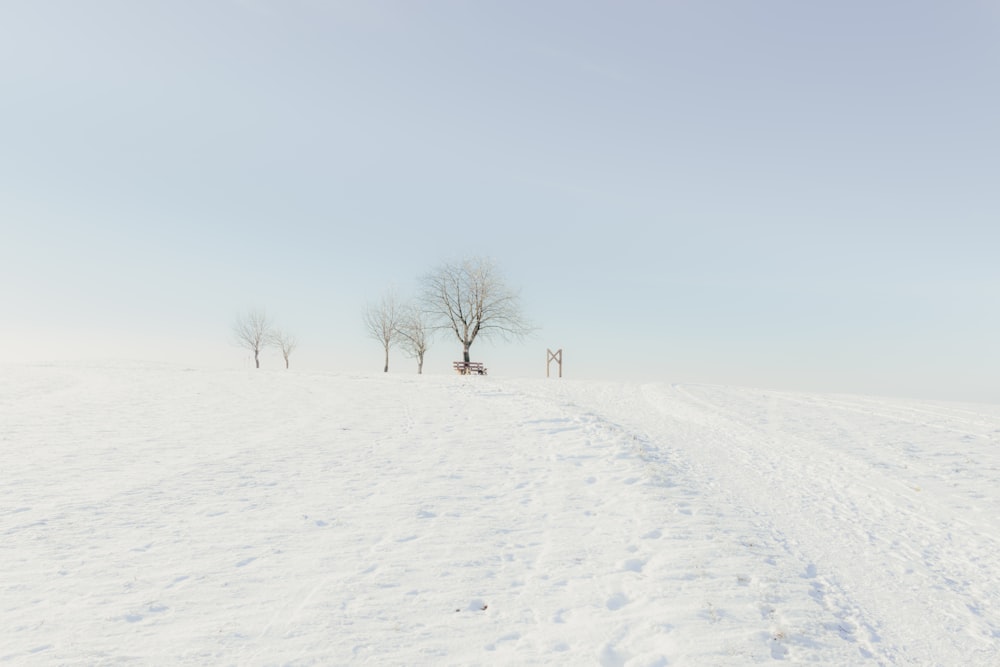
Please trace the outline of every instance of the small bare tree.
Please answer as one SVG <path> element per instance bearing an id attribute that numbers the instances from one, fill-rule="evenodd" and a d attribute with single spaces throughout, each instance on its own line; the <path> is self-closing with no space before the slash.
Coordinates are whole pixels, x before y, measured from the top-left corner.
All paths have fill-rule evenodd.
<path id="1" fill-rule="evenodd" d="M 264 346 L 270 343 L 273 335 L 271 323 L 264 311 L 254 309 L 243 315 L 238 316 L 234 324 L 234 334 L 239 345 L 253 352 L 256 368 L 260 368 L 259 355 Z"/>
<path id="2" fill-rule="evenodd" d="M 422 374 L 425 353 L 428 349 L 433 332 L 427 320 L 426 314 L 418 307 L 412 305 L 405 309 L 397 327 L 399 341 L 404 350 L 412 357 L 416 358 L 418 363 L 418 374 Z"/>
<path id="3" fill-rule="evenodd" d="M 470 362 L 469 350 L 476 337 L 491 338 L 496 336 L 506 340 L 522 338 L 533 330 L 522 314 L 518 293 L 507 287 L 493 261 L 485 258 L 473 258 L 457 263 L 446 263 L 423 278 L 423 305 L 428 317 L 440 327 L 451 330 L 463 345 L 463 361 Z"/>
<path id="4" fill-rule="evenodd" d="M 389 364 L 389 351 L 392 345 L 398 341 L 398 331 L 402 313 L 402 309 L 394 292 L 389 291 L 377 305 L 369 304 L 366 308 L 364 315 L 364 322 L 369 335 L 383 345 L 385 355 L 384 372 L 388 372 Z"/>
<path id="5" fill-rule="evenodd" d="M 270 343 L 279 348 L 286 364 L 286 369 L 289 369 L 289 358 L 293 351 L 297 348 L 298 344 L 296 337 L 281 330 L 276 330 L 272 332 Z"/>

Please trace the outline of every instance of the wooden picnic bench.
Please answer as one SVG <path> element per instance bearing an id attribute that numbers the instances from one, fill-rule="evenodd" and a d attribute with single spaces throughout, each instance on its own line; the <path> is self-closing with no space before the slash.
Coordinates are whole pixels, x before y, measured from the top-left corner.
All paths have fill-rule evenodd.
<path id="1" fill-rule="evenodd" d="M 482 362 L 475 362 L 455 361 L 453 364 L 455 369 L 459 374 L 466 375 L 474 374 L 477 375 L 487 375 L 487 370 Z"/>

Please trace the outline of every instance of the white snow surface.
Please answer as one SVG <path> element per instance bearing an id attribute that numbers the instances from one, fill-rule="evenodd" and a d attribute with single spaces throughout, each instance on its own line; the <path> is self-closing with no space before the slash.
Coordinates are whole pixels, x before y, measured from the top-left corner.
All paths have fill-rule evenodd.
<path id="1" fill-rule="evenodd" d="M 153 365 L 63 366 L 5 366 L 0 397 L 0 664 L 327 665 L 741 665 L 779 661 L 833 665 L 1000 665 L 1000 406 L 783 392 L 719 386 L 608 383 L 435 375 L 344 375 L 272 370 L 208 371 Z"/>

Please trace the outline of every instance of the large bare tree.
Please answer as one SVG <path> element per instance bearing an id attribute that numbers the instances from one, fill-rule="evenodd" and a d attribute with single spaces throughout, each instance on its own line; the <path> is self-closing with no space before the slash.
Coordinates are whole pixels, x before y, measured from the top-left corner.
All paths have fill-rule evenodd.
<path id="1" fill-rule="evenodd" d="M 507 340 L 522 338 L 533 330 L 522 314 L 518 292 L 507 287 L 494 262 L 489 259 L 477 257 L 454 263 L 446 263 L 424 277 L 422 301 L 427 315 L 440 327 L 452 331 L 463 347 L 463 361 L 470 362 L 470 346 L 480 336 L 486 339 L 497 337 Z"/>
<path id="2" fill-rule="evenodd" d="M 397 327 L 398 340 L 405 351 L 412 357 L 416 358 L 418 363 L 418 374 L 422 374 L 425 353 L 428 350 L 433 331 L 428 322 L 427 317 L 423 310 L 416 306 L 412 305 L 404 309 Z"/>
<path id="3" fill-rule="evenodd" d="M 386 293 L 377 304 L 369 304 L 366 308 L 363 319 L 369 335 L 383 345 L 385 355 L 384 372 L 388 372 L 389 364 L 389 352 L 392 345 L 398 341 L 399 337 L 398 331 L 402 313 L 402 308 L 394 292 L 390 291 Z"/>
<path id="4" fill-rule="evenodd" d="M 254 309 L 249 311 L 245 314 L 238 316 L 233 327 L 237 344 L 253 352 L 256 368 L 260 368 L 259 356 L 263 347 L 270 343 L 273 335 L 272 324 L 263 310 Z"/>
<path id="5" fill-rule="evenodd" d="M 270 342 L 280 349 L 286 365 L 287 370 L 289 367 L 289 359 L 292 353 L 298 347 L 298 342 L 295 336 L 280 330 L 273 330 Z"/>

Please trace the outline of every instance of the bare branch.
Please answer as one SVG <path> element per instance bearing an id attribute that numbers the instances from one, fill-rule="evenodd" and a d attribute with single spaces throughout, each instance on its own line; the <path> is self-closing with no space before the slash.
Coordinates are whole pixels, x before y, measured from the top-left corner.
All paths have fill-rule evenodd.
<path id="1" fill-rule="evenodd" d="M 369 304 L 364 312 L 363 321 L 370 337 L 380 342 L 383 346 L 385 354 L 384 372 L 388 372 L 389 360 L 389 351 L 392 345 L 399 340 L 399 326 L 402 313 L 402 309 L 394 292 L 388 291 L 378 304 Z"/>
<path id="2" fill-rule="evenodd" d="M 433 334 L 433 330 L 427 321 L 427 316 L 419 307 L 411 305 L 404 309 L 397 327 L 398 341 L 408 355 L 417 359 L 418 363 L 418 374 L 422 374 L 423 360 Z"/>
<path id="3" fill-rule="evenodd" d="M 286 364 L 286 369 L 289 369 L 289 359 L 292 353 L 298 346 L 298 342 L 295 336 L 279 330 L 274 330 L 271 335 L 269 342 L 279 348 Z"/>
<path id="4" fill-rule="evenodd" d="M 254 309 L 243 315 L 237 317 L 233 329 L 237 344 L 253 352 L 256 368 L 260 367 L 259 355 L 263 347 L 270 343 L 272 335 L 272 324 L 263 310 Z"/>
<path id="5" fill-rule="evenodd" d="M 446 263 L 423 279 L 423 305 L 428 316 L 438 327 L 451 330 L 463 346 L 464 360 L 469 361 L 469 349 L 477 337 L 490 338 L 497 337 L 507 340 L 523 338 L 533 330 L 523 315 L 518 294 L 506 286 L 493 260 L 483 258 L 473 258 L 457 263 Z"/>

